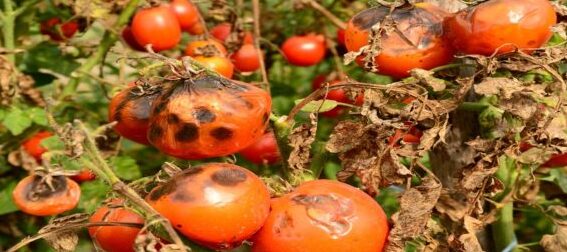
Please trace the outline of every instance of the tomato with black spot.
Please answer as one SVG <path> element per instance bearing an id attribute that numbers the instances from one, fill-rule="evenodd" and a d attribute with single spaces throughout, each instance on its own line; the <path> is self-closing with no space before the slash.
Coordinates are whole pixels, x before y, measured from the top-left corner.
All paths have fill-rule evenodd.
<path id="1" fill-rule="evenodd" d="M 52 40 L 57 41 L 63 41 L 72 38 L 77 31 L 79 30 L 80 26 L 78 20 L 71 20 L 64 22 L 58 17 L 53 17 L 46 20 L 41 23 L 40 28 L 41 33 L 49 36 Z"/>
<path id="2" fill-rule="evenodd" d="M 184 159 L 198 159 L 223 156 L 233 154 L 243 149 L 259 139 L 263 135 L 268 122 L 271 109 L 271 99 L 268 93 L 262 89 L 246 83 L 208 75 L 202 75 L 189 79 L 174 81 L 164 89 L 163 94 L 158 97 L 152 106 L 148 136 L 150 143 L 168 155 Z"/>
<path id="3" fill-rule="evenodd" d="M 253 252 L 343 252 L 347 251 L 366 252 L 373 252 L 382 251 L 387 239 L 389 228 L 386 215 L 380 205 L 372 198 L 358 189 L 346 184 L 337 181 L 325 180 L 316 180 L 302 184 L 292 192 L 272 201 L 270 214 L 261 230 L 251 239 Z"/>
<path id="4" fill-rule="evenodd" d="M 412 7 L 395 9 L 390 15 L 390 8 L 382 7 L 374 7 L 361 12 L 354 16 L 348 23 L 345 34 L 345 41 L 348 51 L 357 51 L 369 44 L 370 32 L 371 28 L 385 19 L 389 15 L 395 23 L 397 32 L 382 33 L 380 40 L 380 50 L 374 58 L 374 62 L 378 67 L 379 73 L 398 78 L 408 77 L 412 69 L 419 68 L 428 70 L 448 63 L 453 59 L 454 51 L 449 41 L 444 39 L 443 20 L 449 14 L 432 4 L 420 3 Z M 356 62 L 363 66 L 363 56 L 359 56 Z"/>
<path id="5" fill-rule="evenodd" d="M 41 144 L 41 142 L 45 139 L 50 137 L 54 135 L 50 132 L 46 131 L 40 131 L 24 141 L 22 145 L 25 151 L 39 162 L 42 158 L 42 154 L 46 152 L 47 150 Z"/>
<path id="6" fill-rule="evenodd" d="M 186 169 L 178 174 L 169 181 L 153 189 L 146 198 L 150 205 L 171 222 L 178 231 L 188 238 L 204 246 L 214 249 L 228 249 L 236 247 L 259 230 L 268 216 L 270 209 L 270 196 L 267 188 L 258 176 L 246 169 L 232 164 L 222 163 L 210 163 Z"/>
<path id="7" fill-rule="evenodd" d="M 257 141 L 243 150 L 238 153 L 244 157 L 244 158 L 253 163 L 261 165 L 264 164 L 274 164 L 281 160 L 281 156 L 274 133 L 271 131 L 266 133 Z"/>
<path id="8" fill-rule="evenodd" d="M 301 36 L 298 35 L 288 38 L 282 45 L 281 49 L 286 59 L 290 64 L 298 66 L 310 66 L 315 65 L 322 61 L 325 55 L 326 51 L 326 47 L 325 40 L 324 36 L 316 34 L 308 34 Z"/>
<path id="9" fill-rule="evenodd" d="M 175 13 L 168 6 L 158 6 L 139 10 L 135 14 L 131 24 L 132 33 L 135 39 L 142 47 L 146 47 L 148 44 L 152 44 L 152 49 L 157 52 L 174 48 L 181 39 L 181 29 Z"/>
<path id="10" fill-rule="evenodd" d="M 548 0 L 491 0 L 461 11 L 446 20 L 447 40 L 452 42 L 455 47 L 460 51 L 467 54 L 476 54 L 487 55 L 508 53 L 518 49 L 527 53 L 545 44 L 552 35 L 551 27 L 556 24 L 557 20 L 554 8 Z"/>
<path id="11" fill-rule="evenodd" d="M 134 252 L 134 246 L 136 238 L 141 229 L 134 226 L 116 225 L 118 226 L 99 226 L 89 227 L 88 230 L 89 234 L 99 247 L 108 252 Z M 117 222 L 130 224 L 134 225 L 139 224 L 140 228 L 144 223 L 144 219 L 139 215 L 123 206 L 125 200 L 119 199 L 113 199 L 110 203 L 99 208 L 96 211 L 89 219 L 89 223 L 112 222 Z"/>
<path id="12" fill-rule="evenodd" d="M 40 216 L 47 216 L 56 215 L 70 210 L 76 207 L 79 201 L 81 193 L 79 185 L 74 181 L 64 176 L 55 176 L 51 177 L 51 187 L 46 181 L 44 177 L 31 175 L 21 180 L 16 186 L 12 193 L 12 198 L 15 204 L 21 211 L 31 215 Z"/>

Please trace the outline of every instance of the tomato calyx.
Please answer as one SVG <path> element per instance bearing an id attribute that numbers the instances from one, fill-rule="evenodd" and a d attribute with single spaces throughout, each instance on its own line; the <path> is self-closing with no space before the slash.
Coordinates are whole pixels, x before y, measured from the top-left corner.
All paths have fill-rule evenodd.
<path id="1" fill-rule="evenodd" d="M 26 188 L 28 190 L 26 194 L 27 199 L 31 201 L 40 201 L 43 199 L 48 198 L 54 195 L 64 192 L 67 187 L 67 181 L 65 176 L 55 176 L 47 175 L 43 177 L 37 175 L 34 176 L 30 187 Z"/>

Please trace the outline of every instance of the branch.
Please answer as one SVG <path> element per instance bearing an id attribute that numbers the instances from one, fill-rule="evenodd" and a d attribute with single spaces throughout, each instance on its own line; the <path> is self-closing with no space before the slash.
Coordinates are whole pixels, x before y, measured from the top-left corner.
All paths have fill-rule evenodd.
<path id="1" fill-rule="evenodd" d="M 304 4 L 305 3 L 309 4 L 310 7 L 318 11 L 331 21 L 334 25 L 341 29 L 346 29 L 346 25 L 343 21 L 317 2 L 313 0 L 304 0 Z"/>
<path id="2" fill-rule="evenodd" d="M 3 43 L 4 48 L 8 51 L 13 51 L 15 48 L 15 44 L 14 31 L 16 15 L 13 11 L 13 4 L 11 0 L 4 0 L 3 2 L 4 8 L 2 20 L 3 25 L 2 28 L 3 39 Z M 5 55 L 9 61 L 16 65 L 15 59 L 15 55 L 11 54 Z"/>
<path id="3" fill-rule="evenodd" d="M 258 57 L 260 64 L 262 79 L 262 83 L 266 85 L 267 85 L 267 90 L 269 94 L 270 92 L 270 86 L 267 74 L 265 63 L 263 58 L 263 54 L 260 45 L 261 32 L 260 25 L 260 7 L 259 0 L 252 0 L 253 8 L 254 31 L 254 42 L 255 46 L 259 53 L 258 52 Z"/>

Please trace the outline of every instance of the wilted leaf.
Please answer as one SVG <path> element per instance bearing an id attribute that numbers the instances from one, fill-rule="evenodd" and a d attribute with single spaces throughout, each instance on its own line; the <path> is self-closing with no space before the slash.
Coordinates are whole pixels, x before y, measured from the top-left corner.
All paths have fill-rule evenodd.
<path id="1" fill-rule="evenodd" d="M 462 195 L 454 194 L 450 194 L 447 190 L 443 190 L 443 191 L 435 207 L 437 211 L 443 214 L 448 216 L 452 221 L 456 222 L 460 222 L 464 217 L 466 215 L 469 208 L 468 207 L 467 199 Z"/>
<path id="2" fill-rule="evenodd" d="M 441 79 L 437 78 L 433 76 L 434 72 L 429 71 L 421 69 L 414 69 L 410 71 L 410 72 L 413 77 L 417 79 L 420 83 L 432 88 L 434 90 L 433 91 L 437 92 L 445 90 L 446 86 L 445 81 Z"/>
<path id="3" fill-rule="evenodd" d="M 293 148 L 288 159 L 288 163 L 291 169 L 297 171 L 302 171 L 307 168 L 310 161 L 310 156 L 311 144 L 314 142 L 317 129 L 317 122 L 315 114 L 310 114 L 311 122 L 310 124 L 304 124 L 297 127 L 293 129 L 289 136 L 289 145 Z"/>
<path id="4" fill-rule="evenodd" d="M 497 95 L 503 97 L 504 99 L 508 99 L 512 98 L 512 94 L 518 92 L 522 90 L 522 84 L 519 80 L 510 78 L 499 77 L 493 78 L 494 77 L 489 77 L 474 86 L 474 90 L 477 94 L 489 96 L 492 95 Z"/>
<path id="5" fill-rule="evenodd" d="M 464 227 L 467 232 L 459 237 L 459 240 L 463 247 L 464 251 L 469 252 L 480 252 L 484 251 L 481 246 L 476 236 L 476 232 L 484 228 L 483 222 L 479 220 L 469 216 L 465 216 L 464 221 Z"/>
<path id="6" fill-rule="evenodd" d="M 419 2 L 425 2 L 430 3 L 439 7 L 445 10 L 450 13 L 455 13 L 459 11 L 468 7 L 468 6 L 464 1 L 460 0 L 424 0 Z"/>
<path id="7" fill-rule="evenodd" d="M 52 247 L 59 252 L 73 252 L 78 242 L 78 237 L 75 231 L 58 231 L 58 229 L 74 224 L 84 223 L 88 221 L 89 215 L 87 214 L 75 214 L 58 218 L 52 219 L 49 224 L 45 226 L 39 230 L 38 234 L 41 234 L 49 232 L 50 234 L 44 238 L 48 243 Z"/>
<path id="8" fill-rule="evenodd" d="M 556 218 L 553 219 L 555 223 L 556 227 L 555 233 L 552 235 L 544 235 L 541 240 L 540 244 L 544 249 L 546 251 L 550 252 L 563 251 L 567 251 L 567 208 L 562 206 L 552 206 L 548 209 L 555 214 Z"/>

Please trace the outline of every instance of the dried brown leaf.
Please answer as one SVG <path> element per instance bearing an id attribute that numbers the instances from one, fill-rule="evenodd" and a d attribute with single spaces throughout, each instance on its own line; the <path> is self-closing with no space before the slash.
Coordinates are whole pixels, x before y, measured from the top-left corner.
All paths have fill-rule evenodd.
<path id="1" fill-rule="evenodd" d="M 414 69 L 410 71 L 411 75 L 419 81 L 419 83 L 432 88 L 434 92 L 435 91 L 437 92 L 445 90 L 446 86 L 445 81 L 441 79 L 434 77 L 434 72 L 429 71 L 421 69 Z"/>
<path id="2" fill-rule="evenodd" d="M 561 206 L 551 206 L 548 210 L 552 212 L 554 217 L 553 219 L 556 226 L 555 234 L 551 235 L 544 235 L 541 240 L 540 245 L 545 249 L 543 250 L 551 252 L 562 251 L 567 251 L 567 207 Z"/>
<path id="3" fill-rule="evenodd" d="M 9 163 L 14 166 L 21 167 L 28 171 L 33 171 L 36 167 L 40 166 L 39 165 L 34 157 L 32 156 L 21 146 L 20 148 L 9 153 L 7 158 Z"/>
<path id="4" fill-rule="evenodd" d="M 484 228 L 484 223 L 479 220 L 469 216 L 465 216 L 464 221 L 464 227 L 467 233 L 463 234 L 459 237 L 459 241 L 462 245 L 463 251 L 470 252 L 479 252 L 484 251 L 481 246 L 476 236 L 476 232 Z"/>
<path id="5" fill-rule="evenodd" d="M 292 150 L 288 159 L 289 167 L 293 170 L 297 171 L 301 171 L 307 169 L 310 162 L 310 152 L 312 143 L 314 142 L 317 129 L 317 120 L 316 116 L 313 112 L 311 115 L 310 113 L 311 123 L 309 124 L 304 124 L 297 127 L 292 130 L 288 137 L 289 141 L 289 146 L 291 146 Z"/>
<path id="6" fill-rule="evenodd" d="M 562 16 L 566 16 L 567 14 L 567 7 L 564 5 L 563 5 L 561 1 L 551 1 L 550 3 L 552 4 L 557 14 L 561 15 Z"/>
<path id="7" fill-rule="evenodd" d="M 511 78 L 497 77 L 489 77 L 474 86 L 474 90 L 477 94 L 484 95 L 497 95 L 502 97 L 505 99 L 511 99 L 513 93 L 519 92 L 523 89 L 522 84 L 519 80 Z"/>
<path id="8" fill-rule="evenodd" d="M 423 2 L 430 3 L 439 7 L 445 10 L 450 13 L 455 13 L 459 11 L 468 7 L 468 5 L 462 1 L 460 0 L 424 0 L 415 2 Z"/>
<path id="9" fill-rule="evenodd" d="M 84 223 L 88 221 L 89 215 L 87 214 L 76 214 L 68 216 L 52 219 L 49 224 L 40 229 L 38 233 L 39 234 L 48 232 L 52 233 L 44 238 L 49 245 L 59 252 L 70 252 L 75 251 L 75 248 L 78 243 L 78 237 L 76 233 L 72 231 L 66 231 L 62 232 L 56 231 L 59 229 L 68 225 L 73 224 Z"/>
<path id="10" fill-rule="evenodd" d="M 463 195 L 455 193 L 451 194 L 448 190 L 444 189 L 442 192 L 440 197 L 435 207 L 438 212 L 449 217 L 452 221 L 456 222 L 460 222 L 464 218 L 467 213 L 469 208 L 467 200 Z"/>

